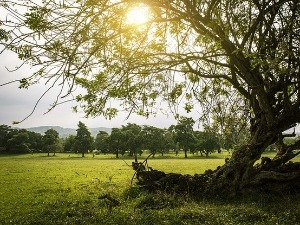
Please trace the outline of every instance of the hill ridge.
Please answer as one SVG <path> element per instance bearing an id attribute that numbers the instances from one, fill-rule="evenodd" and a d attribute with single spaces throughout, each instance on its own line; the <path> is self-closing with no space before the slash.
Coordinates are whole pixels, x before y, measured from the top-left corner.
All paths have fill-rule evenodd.
<path id="1" fill-rule="evenodd" d="M 39 126 L 35 127 L 25 128 L 24 129 L 38 133 L 43 134 L 49 129 L 53 129 L 57 131 L 58 132 L 60 137 L 63 138 L 67 137 L 70 135 L 76 135 L 76 129 L 78 128 L 67 128 L 59 126 L 52 126 L 48 125 L 50 126 Z M 98 127 L 94 128 L 88 128 L 94 138 L 99 132 L 100 131 L 104 131 L 110 134 L 112 129 L 113 128 L 101 127 Z"/>

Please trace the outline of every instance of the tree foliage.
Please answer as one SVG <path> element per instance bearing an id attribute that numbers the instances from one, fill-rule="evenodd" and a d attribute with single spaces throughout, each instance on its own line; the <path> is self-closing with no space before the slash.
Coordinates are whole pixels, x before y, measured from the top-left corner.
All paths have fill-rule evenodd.
<path id="1" fill-rule="evenodd" d="M 106 153 L 110 152 L 109 151 L 109 134 L 107 132 L 103 131 L 99 131 L 99 132 L 96 137 L 95 140 L 95 147 L 97 150 L 101 150 L 101 152 Z"/>
<path id="2" fill-rule="evenodd" d="M 116 154 L 116 158 L 119 158 L 119 154 L 120 152 L 123 156 L 125 153 L 125 135 L 122 131 L 122 129 L 118 128 L 112 128 L 112 130 L 109 138 L 109 142 L 110 150 L 114 153 Z"/>
<path id="3" fill-rule="evenodd" d="M 8 144 L 11 151 L 15 153 L 25 153 L 30 151 L 28 142 L 29 136 L 27 132 L 25 131 L 21 131 L 14 135 L 8 140 Z"/>
<path id="4" fill-rule="evenodd" d="M 134 156 L 136 163 L 138 160 L 138 154 L 141 154 L 142 152 L 143 139 L 142 138 L 142 128 L 141 126 L 134 123 L 128 123 L 125 127 L 123 124 L 122 128 L 122 132 L 124 132 L 125 138 L 126 139 L 125 143 L 125 147 L 128 151 L 129 149 L 129 154 L 130 156 Z"/>
<path id="5" fill-rule="evenodd" d="M 74 135 L 69 135 L 69 136 L 65 138 L 64 143 L 64 147 L 63 147 L 65 152 L 76 152 L 76 136 Z"/>
<path id="6" fill-rule="evenodd" d="M 4 125 L 0 125 L 0 153 L 27 153 L 32 152 L 30 153 L 41 151 L 43 148 L 43 138 L 41 134 L 25 130 L 26 129 L 20 129 L 12 128 L 9 126 L 2 124 Z"/>
<path id="7" fill-rule="evenodd" d="M 195 131 L 194 134 L 195 140 L 195 144 L 196 150 L 199 150 L 202 156 L 203 152 L 207 158 L 209 154 L 214 152 L 215 151 L 220 149 L 220 142 L 216 134 L 212 132 L 204 131 Z"/>
<path id="8" fill-rule="evenodd" d="M 174 126 L 175 134 L 175 142 L 178 143 L 179 143 L 180 147 L 183 148 L 183 149 L 185 153 L 185 158 L 187 158 L 187 153 L 191 148 L 194 145 L 195 141 L 193 133 L 193 126 L 195 122 L 192 118 L 182 117 L 179 120 L 178 124 Z"/>
<path id="9" fill-rule="evenodd" d="M 89 149 L 90 151 L 93 145 L 93 137 L 92 137 L 90 132 L 86 126 L 85 124 L 80 121 L 79 120 L 77 132 L 75 139 L 76 141 L 76 150 L 82 153 L 82 157 L 84 157 L 84 155 Z"/>
<path id="10" fill-rule="evenodd" d="M 48 129 L 43 137 L 43 141 L 44 151 L 45 149 L 48 153 L 48 157 L 50 155 L 50 151 L 53 151 L 55 156 L 56 149 L 58 148 L 59 140 L 59 134 L 56 130 L 52 129 Z"/>
<path id="11" fill-rule="evenodd" d="M 165 147 L 164 130 L 156 127 L 150 126 L 144 126 L 142 130 L 142 135 L 141 133 L 142 138 L 144 141 L 143 148 L 145 149 L 149 149 L 153 157 L 154 157 L 157 152 L 162 152 L 162 154 Z"/>

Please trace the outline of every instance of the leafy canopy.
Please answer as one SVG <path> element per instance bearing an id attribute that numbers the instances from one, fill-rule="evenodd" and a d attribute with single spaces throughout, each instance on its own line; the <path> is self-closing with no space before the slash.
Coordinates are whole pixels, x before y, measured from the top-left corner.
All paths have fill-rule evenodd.
<path id="1" fill-rule="evenodd" d="M 38 3 L 32 0 L 5 0 L 0 6 L 9 13 L 7 21 L 3 22 L 0 34 L 0 40 L 3 48 L 16 52 L 21 60 L 38 68 L 36 73 L 20 81 L 20 87 L 27 87 L 43 79 L 62 88 L 54 105 L 58 104 L 68 96 L 72 98 L 76 85 L 81 87 L 86 91 L 74 97 L 80 104 L 87 116 L 103 115 L 109 118 L 114 117 L 121 108 L 133 113 L 147 116 L 158 111 L 160 107 L 159 101 L 166 100 L 175 112 L 179 103 L 183 104 L 186 111 L 191 111 L 197 102 L 201 105 L 202 111 L 201 118 L 208 123 L 223 116 L 221 112 L 234 113 L 239 123 L 248 123 L 250 118 L 256 119 L 262 115 L 266 126 L 270 128 L 276 127 L 281 132 L 300 120 L 299 107 L 300 103 L 299 82 L 299 20 L 299 2 L 295 0 L 246 0 L 216 0 L 171 0 L 108 0 L 104 1 L 86 0 L 81 1 L 67 0 L 62 1 L 46 0 Z M 134 6 L 147 7 L 149 14 L 143 23 L 127 23 L 127 14 Z M 110 99 L 115 99 L 119 102 L 115 105 Z"/>

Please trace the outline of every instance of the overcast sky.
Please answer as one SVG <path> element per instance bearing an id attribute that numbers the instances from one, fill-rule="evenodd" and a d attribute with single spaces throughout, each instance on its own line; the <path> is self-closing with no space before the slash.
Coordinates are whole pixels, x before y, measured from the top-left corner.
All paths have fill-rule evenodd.
<path id="1" fill-rule="evenodd" d="M 173 124 L 177 123 L 172 114 L 170 112 L 168 115 L 160 114 L 155 117 L 153 116 L 148 119 L 137 115 L 133 115 L 126 121 L 127 113 L 122 113 L 116 118 L 111 120 L 107 120 L 102 117 L 91 119 L 85 119 L 83 113 L 73 113 L 71 107 L 77 104 L 75 101 L 58 106 L 53 110 L 47 114 L 43 115 L 49 108 L 50 104 L 54 102 L 57 93 L 55 90 L 46 95 L 41 101 L 33 115 L 19 125 L 12 125 L 12 121 L 19 121 L 29 115 L 33 109 L 36 102 L 44 91 L 46 90 L 46 86 L 42 83 L 37 86 L 33 86 L 28 89 L 18 89 L 19 83 L 15 83 L 0 87 L 0 124 L 3 124 L 25 128 L 40 126 L 52 125 L 72 128 L 76 128 L 79 120 L 81 121 L 89 127 L 120 127 L 121 125 L 125 125 L 129 122 L 141 125 L 151 125 L 162 128 L 166 128 Z M 25 67 L 15 72 L 9 72 L 5 67 L 9 68 L 11 70 L 20 63 L 16 57 L 13 54 L 5 53 L 0 55 L 0 84 L 13 80 L 21 78 L 32 73 L 29 67 Z M 185 115 L 197 117 L 196 112 L 192 115 Z"/>

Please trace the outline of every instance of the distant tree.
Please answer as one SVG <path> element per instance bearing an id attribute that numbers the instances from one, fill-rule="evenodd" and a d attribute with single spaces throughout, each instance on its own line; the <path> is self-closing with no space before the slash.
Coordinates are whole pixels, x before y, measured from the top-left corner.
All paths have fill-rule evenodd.
<path id="1" fill-rule="evenodd" d="M 59 133 L 55 130 L 51 128 L 46 131 L 44 136 L 43 137 L 43 145 L 45 150 L 47 151 L 49 157 L 51 149 L 54 153 L 54 155 L 55 155 L 57 148 L 57 146 L 59 142 Z"/>
<path id="2" fill-rule="evenodd" d="M 1 152 L 12 153 L 24 153 L 38 151 L 42 149 L 43 147 L 42 135 L 41 134 L 23 129 L 20 130 L 11 128 L 10 126 L 4 125 L 0 125 L 0 154 Z"/>
<path id="3" fill-rule="evenodd" d="M 125 137 L 126 141 L 125 143 L 126 147 L 129 151 L 129 155 L 134 157 L 136 163 L 138 161 L 137 158 L 138 153 L 140 153 L 142 149 L 142 146 L 143 142 L 141 133 L 142 129 L 141 126 L 138 125 L 133 123 L 129 123 L 125 126 L 122 126 L 122 132 L 124 132 Z"/>
<path id="4" fill-rule="evenodd" d="M 14 130 L 9 126 L 2 124 L 4 125 L 0 125 L 0 152 L 8 152 L 9 150 L 8 141 L 11 137 L 12 139 L 13 133 L 17 133 L 17 130 Z"/>
<path id="5" fill-rule="evenodd" d="M 74 135 L 69 135 L 69 136 L 65 138 L 63 148 L 64 152 L 74 152 L 76 148 L 76 136 Z"/>
<path id="6" fill-rule="evenodd" d="M 201 155 L 205 154 L 205 155 L 207 158 L 209 154 L 220 148 L 220 145 L 219 140 L 217 134 L 214 133 L 206 130 L 207 131 L 195 131 L 194 133 L 194 137 L 196 141 L 195 148 L 196 149 L 200 151 Z"/>
<path id="7" fill-rule="evenodd" d="M 208 157 L 209 154 L 214 152 L 219 149 L 220 149 L 220 145 L 218 141 L 218 137 L 213 133 L 209 132 L 205 132 L 205 140 L 203 144 L 203 146 L 206 157 Z"/>
<path id="8" fill-rule="evenodd" d="M 28 137 L 29 135 L 28 142 L 29 146 L 31 151 L 34 152 L 41 151 L 43 147 L 43 138 L 42 134 L 30 131 L 27 131 Z"/>
<path id="9" fill-rule="evenodd" d="M 29 135 L 27 131 L 25 130 L 20 130 L 9 139 L 7 140 L 8 144 L 10 151 L 10 152 L 15 153 L 26 153 L 30 152 L 29 145 Z"/>
<path id="10" fill-rule="evenodd" d="M 175 150 L 176 148 L 176 144 L 174 140 L 174 136 L 173 132 L 168 129 L 166 129 L 164 133 L 164 147 L 165 151 L 163 152 L 168 152 L 170 150 Z"/>
<path id="11" fill-rule="evenodd" d="M 96 137 L 95 140 L 95 148 L 105 154 L 109 152 L 109 134 L 107 132 L 103 131 L 99 131 L 99 132 Z"/>
<path id="12" fill-rule="evenodd" d="M 212 127 L 209 128 L 209 130 L 220 133 L 220 143 L 222 147 L 228 150 L 232 150 L 240 148 L 240 146 L 245 144 L 250 135 L 249 129 L 250 123 L 249 125 L 249 120 L 247 119 L 245 114 L 240 113 L 237 109 L 235 112 L 232 108 L 229 114 L 223 114 L 218 117 L 215 117 L 213 122 Z"/>
<path id="13" fill-rule="evenodd" d="M 123 155 L 125 151 L 125 135 L 123 131 L 122 133 L 122 129 L 116 128 L 112 128 L 111 135 L 110 133 L 109 141 L 110 151 L 116 154 L 116 158 L 119 158 L 119 152 L 121 151 L 122 156 Z"/>
<path id="14" fill-rule="evenodd" d="M 86 126 L 85 124 L 80 121 L 79 120 L 78 127 L 76 137 L 76 148 L 82 153 L 82 157 L 84 157 L 86 152 L 92 148 L 93 144 L 93 137 L 92 137 L 90 132 Z"/>
<path id="15" fill-rule="evenodd" d="M 59 138 L 59 140 L 56 146 L 56 151 L 61 152 L 65 151 L 64 150 L 64 139 L 63 138 Z"/>
<path id="16" fill-rule="evenodd" d="M 202 157 L 205 152 L 204 151 L 205 133 L 202 131 L 194 131 L 194 137 L 196 141 L 195 145 L 194 146 L 195 150 L 200 152 L 200 153 Z"/>
<path id="17" fill-rule="evenodd" d="M 164 148 L 164 130 L 156 127 L 150 126 L 144 126 L 142 129 L 141 135 L 143 140 L 144 140 L 143 146 L 145 149 L 149 149 L 152 155 L 154 158 L 157 151 L 161 153 Z"/>
<path id="18" fill-rule="evenodd" d="M 193 155 L 199 151 L 199 149 L 197 143 L 197 138 L 196 140 L 195 135 L 193 135 L 193 140 L 190 145 L 190 151 Z"/>
<path id="19" fill-rule="evenodd" d="M 181 117 L 178 122 L 178 124 L 174 127 L 175 133 L 175 141 L 179 143 L 180 147 L 182 147 L 184 151 L 185 155 L 185 158 L 187 158 L 187 152 L 193 144 L 194 143 L 193 132 L 193 126 L 195 122 L 192 118 L 182 117 Z"/>

